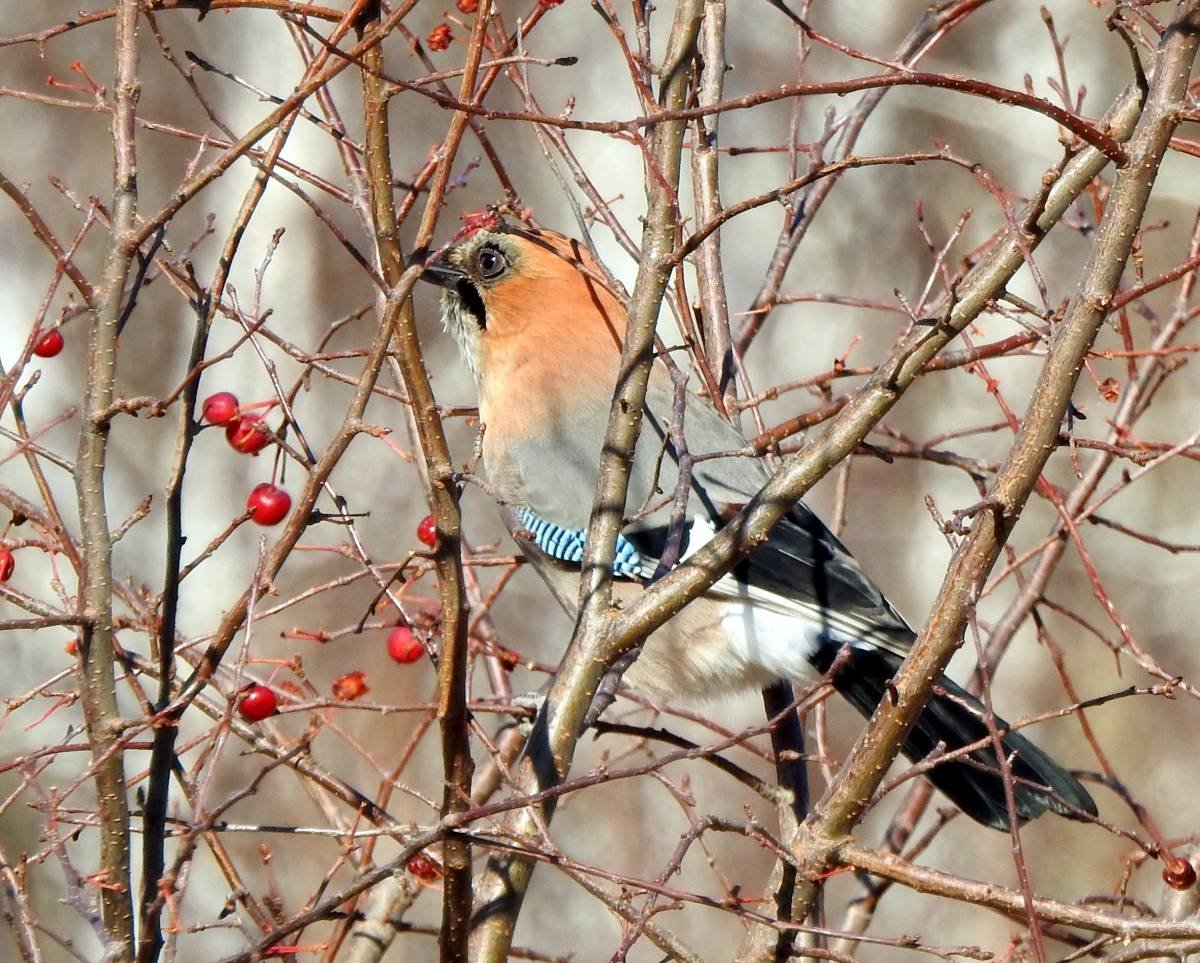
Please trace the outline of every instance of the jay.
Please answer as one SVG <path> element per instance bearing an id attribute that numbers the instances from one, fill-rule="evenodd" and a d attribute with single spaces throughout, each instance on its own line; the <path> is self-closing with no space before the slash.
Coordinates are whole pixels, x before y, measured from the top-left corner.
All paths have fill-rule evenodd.
<path id="1" fill-rule="evenodd" d="M 443 324 L 456 341 L 478 387 L 484 469 L 498 496 L 514 509 L 538 549 L 552 560 L 555 576 L 576 586 L 627 315 L 583 245 L 557 233 L 498 224 L 474 231 L 425 267 L 424 279 L 442 287 Z M 842 544 L 809 509 L 799 502 L 771 532 L 769 539 L 709 590 L 649 637 L 625 681 L 654 698 L 722 696 L 784 679 L 810 684 L 828 674 L 835 689 L 866 717 L 875 710 L 916 635 Z M 657 361 L 647 391 L 644 423 L 632 463 L 627 502 L 630 518 L 621 532 L 613 565 L 618 600 L 646 590 L 669 538 L 680 457 L 670 424 L 678 415 L 673 380 Z M 768 477 L 759 459 L 732 455 L 693 462 L 683 531 L 683 557 L 706 541 L 729 513 L 748 501 Z M 1075 778 L 1025 737 L 1010 731 L 1001 740 L 1011 762 L 1017 818 L 1023 822 L 1049 810 L 1080 819 L 1096 815 L 1095 802 Z M 931 769 L 928 776 L 963 812 L 985 825 L 1007 830 L 1010 815 L 991 743 Z M 989 736 L 980 702 L 944 676 L 902 748 L 911 759 L 921 760 L 942 744 L 949 752 Z M 748 441 L 705 400 L 688 392 L 683 408 L 682 437 L 692 458 L 745 449 Z"/>

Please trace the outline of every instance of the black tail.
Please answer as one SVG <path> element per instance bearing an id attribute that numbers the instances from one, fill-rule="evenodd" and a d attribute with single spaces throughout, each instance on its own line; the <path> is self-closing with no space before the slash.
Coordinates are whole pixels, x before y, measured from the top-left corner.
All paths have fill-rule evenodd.
<path id="1" fill-rule="evenodd" d="M 1081 783 L 1022 735 L 1012 732 L 1001 737 L 1005 754 L 1011 758 L 1016 814 L 1021 822 L 1036 818 L 1048 809 L 1075 818 L 1098 814 L 1095 803 Z M 932 782 L 968 816 L 995 829 L 1008 830 L 1009 820 L 1003 784 L 993 746 L 987 744 L 962 760 L 939 764 L 927 773 Z M 927 757 L 940 742 L 950 751 L 987 737 L 990 732 L 981 717 L 983 705 L 943 675 L 938 684 L 948 695 L 934 695 L 910 732 L 902 749 L 915 762 Z M 876 648 L 851 647 L 832 680 L 835 688 L 865 716 L 871 716 L 903 660 L 896 653 Z M 828 671 L 840 649 L 830 643 L 813 660 L 820 672 Z M 1003 729 L 1007 724 L 997 718 L 996 725 Z"/>

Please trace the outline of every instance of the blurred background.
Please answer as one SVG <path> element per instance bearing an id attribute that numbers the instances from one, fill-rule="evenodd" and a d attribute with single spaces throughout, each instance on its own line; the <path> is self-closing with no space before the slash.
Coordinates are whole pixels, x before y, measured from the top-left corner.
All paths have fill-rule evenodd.
<path id="1" fill-rule="evenodd" d="M 887 309 L 805 301 L 777 306 L 744 359 L 754 390 L 815 377 L 843 358 L 849 366 L 873 366 L 907 324 L 900 301 L 919 302 L 933 263 L 920 224 L 938 246 L 970 215 L 947 261 L 951 271 L 1004 224 L 996 200 L 964 169 L 935 163 L 851 170 L 833 190 L 795 256 L 782 292 L 873 301 Z M 347 531 L 330 524 L 312 526 L 259 608 L 250 638 L 234 641 L 222 692 L 247 679 L 299 686 L 295 665 L 322 695 L 347 671 L 364 671 L 371 692 L 351 707 L 288 712 L 262 726 L 285 744 L 322 719 L 310 753 L 320 765 L 372 796 L 429 711 L 377 711 L 428 705 L 436 682 L 429 660 L 403 666 L 389 659 L 384 641 L 396 612 L 372 607 L 378 590 L 347 551 Z M 376 323 L 374 286 L 331 231 L 292 193 L 273 183 L 250 221 L 227 292 L 248 315 L 265 313 L 277 341 L 259 335 L 204 372 L 200 396 L 229 389 L 244 402 L 270 399 L 305 374 L 297 355 L 322 352 L 327 369 L 354 378 Z M 65 243 L 80 229 L 90 197 L 111 197 L 110 115 L 97 109 L 76 62 L 102 86 L 112 82 L 112 19 L 0 50 L 0 167 Z M 138 181 L 140 213 L 156 212 L 194 170 L 215 158 L 219 132 L 162 54 L 191 52 L 267 93 L 287 97 L 304 70 L 295 42 L 272 10 L 159 11 L 160 42 L 143 22 Z M 951 553 L 924 500 L 948 516 L 980 497 L 966 472 L 921 459 L 859 457 L 817 487 L 808 501 L 829 519 L 845 485 L 844 540 L 905 616 L 920 626 L 938 589 Z M 602 784 L 563 803 L 554 824 L 555 843 L 570 857 L 620 874 L 656 878 L 695 813 L 774 820 L 772 809 L 711 767 L 689 762 L 648 778 Z M 1018 205 L 1062 157 L 1061 131 L 1048 117 L 948 90 L 893 88 L 864 127 L 855 154 L 893 154 L 945 145 L 979 163 Z M 1119 622 L 1167 674 L 1195 677 L 1200 563 L 1196 551 L 1171 551 L 1096 524 L 1082 532 Z M 1125 698 L 1087 715 L 1112 768 L 1172 841 L 1194 833 L 1196 699 Z M 379 564 L 404 561 L 428 506 L 419 455 L 402 404 L 380 395 L 366 413 L 391 436 L 357 438 L 333 476 L 368 555 Z M 544 112 L 605 121 L 642 113 L 613 31 L 583 0 L 566 0 L 531 31 L 524 48 L 530 58 L 579 58 L 572 66 L 528 66 L 528 78 Z M 114 525 L 152 496 L 150 512 L 117 543 L 114 574 L 137 593 L 161 591 L 164 539 L 161 508 L 177 427 L 175 417 L 115 419 L 105 491 Z M 922 59 L 922 70 L 963 74 L 1058 101 L 1056 49 L 1036 4 L 984 3 Z M 80 739 L 67 627 L 4 634 L 4 758 Z M 1163 895 L 1159 863 L 1137 864 L 1137 847 L 1097 828 L 1047 817 L 1022 833 L 1035 892 L 1066 900 L 1116 893 L 1130 871 L 1129 894 L 1158 908 Z M 837 80 L 882 70 L 819 45 L 804 45 L 793 23 L 766 2 L 728 7 L 726 99 L 797 81 Z M 883 423 L 890 434 L 919 444 L 961 431 L 937 446 L 996 464 L 1011 441 L 999 407 L 978 373 L 957 369 L 923 377 Z M 47 489 L 77 533 L 73 471 L 86 359 L 86 315 L 66 320 L 64 353 L 26 366 L 24 418 L 43 455 Z M 155 270 L 120 340 L 119 394 L 166 397 L 181 383 L 196 316 L 180 292 Z M 553 958 L 608 959 L 623 939 L 620 923 L 563 872 L 540 867 L 515 940 Z M 251 459 L 231 451 L 216 428 L 199 433 L 185 490 L 188 561 L 241 514 L 249 489 L 273 476 L 271 450 Z M 1087 117 L 1099 117 L 1132 76 L 1128 49 L 1104 24 L 1110 3 L 1047 1 L 1072 90 Z M 284 918 L 302 909 L 338 856 L 339 839 L 232 831 L 223 838 L 253 888 L 275 890 Z M 15 365 L 52 279 L 53 261 L 13 202 L 0 202 L 0 363 Z M 883 901 L 870 932 L 1005 953 L 1025 927 L 989 912 L 893 889 Z M 521 654 L 512 690 L 534 691 L 546 678 L 523 663 L 555 664 L 572 628 L 532 570 L 521 568 L 495 599 L 490 616 L 500 642 Z M 1194 461 L 1175 457 L 1115 497 L 1102 514 L 1174 546 L 1200 543 Z M 243 524 L 185 581 L 179 632 L 200 644 L 251 579 L 269 530 Z M 254 169 L 242 159 L 171 219 L 165 242 L 207 284 Z M 1196 213 L 1196 159 L 1177 152 L 1162 167 L 1144 226 L 1139 266 L 1149 278 L 1185 259 Z M 521 200 L 538 224 L 577 235 L 573 210 L 530 125 L 496 120 L 485 127 Z M 858 101 L 856 95 L 784 100 L 722 115 L 718 143 L 736 148 L 780 146 L 793 127 L 805 148 Z M 642 155 L 626 138 L 569 130 L 564 136 L 599 194 L 636 241 L 644 202 Z M 299 122 L 282 156 L 321 180 L 303 187 L 352 244 L 372 256 L 335 141 L 315 123 Z M 806 14 L 816 31 L 886 59 L 928 7 L 926 1 L 812 3 Z M 745 838 L 717 834 L 692 851 L 670 886 L 711 896 L 761 894 L 773 860 Z M 736 327 L 758 291 L 787 210 L 776 202 L 734 219 L 721 230 L 725 284 Z M 1080 697 L 1160 682 L 1072 619 L 1039 607 Z M 1070 705 L 1049 654 L 1026 623 L 995 677 L 993 700 L 1009 719 Z M 1016 886 L 1009 838 L 956 818 L 920 858 L 945 871 Z M 329 825 L 329 806 L 283 766 L 223 817 L 246 824 Z M 450 114 L 428 99 L 407 93 L 391 101 L 395 175 L 410 182 L 440 144 Z M 50 858 L 25 870 L 33 908 L 74 950 L 46 941 L 44 959 L 99 958 L 94 936 L 62 899 L 64 878 Z M 1086 199 L 1036 252 L 1051 306 L 1073 295 L 1098 213 Z M 1196 376 L 1186 351 L 1132 437 L 1174 446 L 1200 428 Z M 0 846 L 8 863 L 44 850 L 45 814 L 19 768 L 0 773 Z M 473 406 L 473 384 L 440 326 L 435 292 L 418 288 L 415 299 L 425 357 L 440 404 Z M 432 824 L 442 789 L 436 725 L 418 741 L 387 808 L 398 820 Z M 468 133 L 437 235 L 443 243 L 460 227 L 458 216 L 505 200 L 498 178 Z M 655 918 L 711 960 L 732 959 L 745 933 L 733 915 L 689 904 Z M 293 412 L 318 455 L 343 418 L 353 387 L 316 371 L 296 397 Z M 786 151 L 723 154 L 719 182 L 725 204 L 772 189 L 794 176 Z M 31 546 L 19 549 L 11 589 L 67 612 L 75 576 L 61 558 Z M 1046 593 L 1115 644 L 1121 634 L 1098 600 L 1079 554 L 1069 547 Z M 193 77 L 220 120 L 240 135 L 274 107 L 248 88 L 208 70 Z M 1125 360 L 1096 357 L 1076 390 L 1079 435 L 1103 439 L 1113 407 L 1096 383 L 1128 380 Z M 230 892 L 209 851 L 199 851 L 178 925 L 214 924 Z M 515 552 L 486 493 L 466 486 L 464 533 L 482 554 Z M 0 487 L 43 506 L 8 409 L 0 418 Z M 264 761 L 235 737 L 209 763 L 213 802 L 247 785 Z M 61 24 L 78 14 L 79 1 L 8 2 L 2 32 L 9 37 Z M 1035 727 L 1034 739 L 1071 768 L 1099 769 L 1074 717 Z M 1001 398 L 1020 417 L 1041 360 L 1029 353 L 988 363 Z M 236 927 L 212 925 L 179 936 L 179 961 L 216 959 L 246 945 Z M 661 749 L 610 737 L 584 740 L 574 771 L 643 760 Z M 761 697 L 751 692 L 686 708 L 733 731 L 762 722 Z M 1009 543 L 1020 556 L 1057 524 L 1053 506 L 1033 498 Z M 1136 345 L 1144 348 L 1173 306 L 1174 285 L 1128 313 Z M 712 740 L 705 727 L 622 700 L 609 716 Z M 362 136 L 359 79 L 347 69 L 328 88 L 352 139 Z M 767 426 L 821 405 L 819 391 L 795 389 L 760 408 Z M 830 755 L 840 760 L 862 725 L 855 712 L 830 704 Z M 385 46 L 387 72 L 409 80 L 429 72 L 398 33 Z M 637 265 L 601 224 L 591 233 L 610 270 L 630 285 Z M 835 928 L 862 885 L 849 873 L 828 882 L 826 922 Z M 88 278 L 99 279 L 108 235 L 93 226 L 74 257 Z M 1069 490 L 1095 453 L 1059 451 L 1046 477 Z M 39 775 L 44 786 L 67 786 L 82 770 L 86 752 L 66 752 Z M 435 939 L 417 932 L 400 936 L 387 959 L 435 959 Z M 404 23 L 420 39 L 446 21 L 442 4 L 419 2 Z M 436 586 L 428 574 L 403 589 L 412 613 L 436 614 Z M 457 462 L 470 461 L 476 426 L 465 417 L 445 421 Z M 1020 589 L 1010 577 L 980 604 L 984 633 Z M 244 339 L 243 327 L 218 314 L 208 355 L 215 358 Z M 857 837 L 876 846 L 903 792 L 879 804 Z M 1105 819 L 1140 832 L 1128 808 L 1108 789 L 1093 788 Z M 980 344 L 1020 331 L 1013 319 L 988 313 L 970 334 Z M 450 21 L 455 43 L 429 55 L 439 70 L 461 66 L 467 29 Z M 179 734 L 183 765 L 214 720 L 196 713 Z M 658 60 L 674 8 L 664 2 L 648 21 Z M 441 901 L 425 893 L 406 919 L 436 928 Z M 502 77 L 486 103 L 520 110 L 522 96 Z M 907 959 L 908 950 L 862 944 L 862 960 Z M 1009 290 L 1036 304 L 1041 298 L 1027 268 Z M 93 862 L 93 833 L 69 844 L 80 868 Z M 147 636 L 134 627 L 119 636 L 128 650 L 148 655 Z M 50 301 L 50 320 L 77 302 L 63 283 Z M 498 6 L 509 29 L 529 10 L 504 0 Z M 643 939 L 626 958 L 650 962 L 663 954 Z M 962 680 L 975 662 L 969 639 L 952 672 Z M 740 765 L 770 777 L 761 757 L 733 752 Z M 1121 333 L 1107 324 L 1098 348 L 1121 349 Z M 478 698 L 491 694 L 482 664 L 471 680 Z M 302 471 L 289 463 L 280 483 L 296 491 Z M 148 754 L 130 750 L 126 773 L 140 773 Z M 476 569 L 486 593 L 504 567 Z M 408 251 L 423 202 L 401 228 Z M 1137 466 L 1118 461 L 1100 491 Z M 678 344 L 679 334 L 664 311 L 663 338 Z M 91 797 L 85 784 L 68 803 L 85 809 Z M 621 5 L 620 25 L 633 37 L 633 16 Z M 303 942 L 319 944 L 328 928 L 312 927 Z M 141 711 L 122 685 L 122 711 Z M 26 614 L 7 599 L 0 618 Z M 398 851 L 380 839 L 377 862 Z"/>

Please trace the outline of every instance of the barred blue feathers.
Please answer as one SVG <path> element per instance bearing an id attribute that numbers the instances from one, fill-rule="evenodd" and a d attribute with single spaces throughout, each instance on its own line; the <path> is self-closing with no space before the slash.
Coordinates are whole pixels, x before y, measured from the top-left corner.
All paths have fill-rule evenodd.
<path id="1" fill-rule="evenodd" d="M 566 562 L 581 563 L 586 539 L 586 531 L 564 528 L 541 518 L 526 507 L 517 511 L 521 522 L 531 534 L 534 542 L 546 555 Z M 639 580 L 643 577 L 643 559 L 631 542 L 622 535 L 618 534 L 615 556 L 613 562 L 613 573 L 618 577 Z"/>

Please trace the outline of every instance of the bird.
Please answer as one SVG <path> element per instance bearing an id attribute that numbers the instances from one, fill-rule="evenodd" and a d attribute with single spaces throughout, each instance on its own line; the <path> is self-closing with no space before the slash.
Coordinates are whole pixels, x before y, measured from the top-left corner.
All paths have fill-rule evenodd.
<path id="1" fill-rule="evenodd" d="M 580 241 L 547 229 L 528 228 L 497 219 L 465 229 L 437 256 L 425 255 L 422 278 L 441 288 L 442 323 L 456 343 L 478 391 L 484 473 L 492 492 L 520 518 L 523 540 L 545 555 L 562 592 L 578 591 L 579 571 L 628 315 L 597 261 Z M 623 681 L 654 699 L 710 698 L 767 686 L 782 680 L 810 684 L 825 678 L 861 714 L 871 716 L 917 635 L 837 537 L 803 502 L 798 502 L 744 561 L 649 637 Z M 748 440 L 703 396 L 688 390 L 680 406 L 673 378 L 658 358 L 649 377 L 642 430 L 632 459 L 625 518 L 613 560 L 614 598 L 628 600 L 651 585 L 673 535 L 676 561 L 701 547 L 770 477 L 760 458 L 747 457 Z M 1024 736 L 996 718 L 1013 777 L 1015 816 L 1022 823 L 1050 810 L 1083 821 L 1097 815 L 1096 803 L 1077 779 Z M 985 739 L 990 735 L 981 702 L 944 676 L 902 747 L 914 762 Z M 927 774 L 937 788 L 973 820 L 1004 831 L 1011 827 L 1005 792 L 993 745 L 985 743 L 967 756 L 935 765 Z M 675 496 L 681 461 L 691 469 L 681 521 Z"/>

